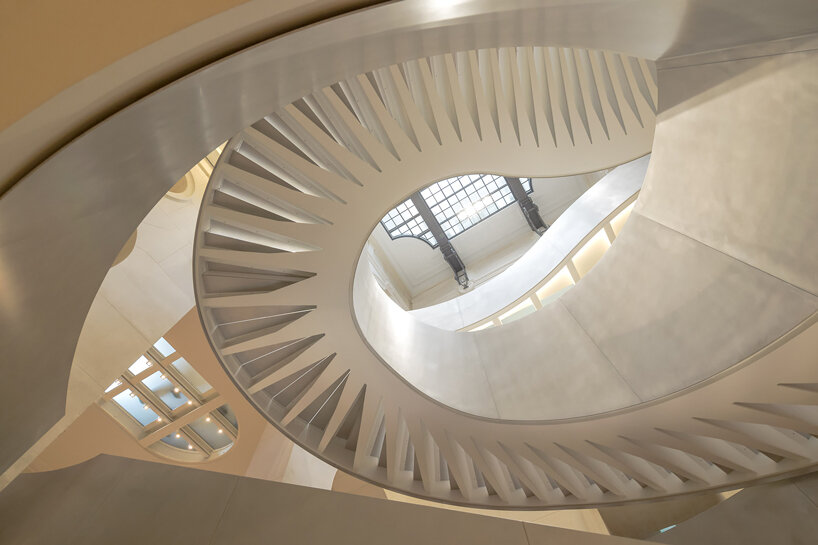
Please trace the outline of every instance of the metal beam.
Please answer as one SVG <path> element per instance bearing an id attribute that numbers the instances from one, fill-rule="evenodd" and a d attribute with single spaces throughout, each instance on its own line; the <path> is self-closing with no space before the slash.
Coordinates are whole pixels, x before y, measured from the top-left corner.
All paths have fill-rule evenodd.
<path id="1" fill-rule="evenodd" d="M 434 236 L 443 255 L 444 259 L 454 272 L 454 278 L 462 288 L 467 288 L 469 285 L 469 281 L 464 264 L 455 250 L 435 216 L 424 199 L 418 191 L 410 196 L 410 198 L 422 219 L 424 220 L 433 236 Z"/>
<path id="2" fill-rule="evenodd" d="M 526 192 L 519 178 L 513 177 L 504 177 L 527 222 L 531 229 L 540 236 L 548 229 L 548 225 L 544 221 L 540 215 L 538 207 Z"/>

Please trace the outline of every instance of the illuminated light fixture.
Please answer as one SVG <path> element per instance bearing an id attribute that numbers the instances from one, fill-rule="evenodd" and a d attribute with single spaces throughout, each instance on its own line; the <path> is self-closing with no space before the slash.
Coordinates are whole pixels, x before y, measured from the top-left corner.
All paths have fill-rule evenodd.
<path id="1" fill-rule="evenodd" d="M 218 431 L 219 434 L 222 434 L 223 433 L 223 429 L 219 428 Z"/>
<path id="2" fill-rule="evenodd" d="M 180 391 L 181 390 L 177 387 L 176 387 L 173 389 L 174 393 L 179 393 Z"/>
<path id="3" fill-rule="evenodd" d="M 162 420 L 162 417 L 157 417 L 156 421 L 158 422 L 162 422 L 163 418 Z"/>
<path id="4" fill-rule="evenodd" d="M 212 421 L 210 420 L 212 419 L 208 416 L 209 417 L 206 417 L 205 421 L 208 422 Z"/>
<path id="5" fill-rule="evenodd" d="M 175 436 L 176 438 L 180 438 L 181 437 L 180 433 L 176 433 Z"/>
<path id="6" fill-rule="evenodd" d="M 187 403 L 188 405 L 192 405 L 193 403 L 190 399 Z"/>
<path id="7" fill-rule="evenodd" d="M 143 409 L 145 410 L 149 410 L 149 408 L 147 404 L 143 404 Z"/>
<path id="8" fill-rule="evenodd" d="M 129 391 L 129 396 L 132 398 L 136 397 L 135 396 L 135 394 L 131 391 Z"/>
<path id="9" fill-rule="evenodd" d="M 192 445 L 188 444 L 188 450 L 192 450 L 193 449 Z"/>

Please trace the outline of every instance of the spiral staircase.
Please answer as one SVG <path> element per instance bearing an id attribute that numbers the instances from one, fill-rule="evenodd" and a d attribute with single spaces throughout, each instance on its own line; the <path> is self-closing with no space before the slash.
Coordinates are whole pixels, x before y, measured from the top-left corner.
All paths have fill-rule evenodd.
<path id="1" fill-rule="evenodd" d="M 148 211 L 202 156 L 229 140 L 211 180 L 198 225 L 194 278 L 203 325 L 224 370 L 261 414 L 304 448 L 344 471 L 389 489 L 436 501 L 504 509 L 541 509 L 611 505 L 747 486 L 809 473 L 818 465 L 818 328 L 818 251 L 813 239 L 818 229 L 818 166 L 816 14 L 814 2 L 579 1 L 439 2 L 410 0 L 385 3 L 301 28 L 234 53 L 222 41 L 203 62 L 149 95 L 132 80 L 114 82 L 140 99 L 122 108 L 100 105 L 93 117 L 69 100 L 47 126 L 72 125 L 26 150 L 27 162 L 38 165 L 17 179 L 4 179 L 0 210 L 0 357 L 8 380 L 0 381 L 0 464 L 5 482 L 26 466 L 26 457 L 65 414 L 73 357 L 85 316 L 112 261 Z M 554 235 L 541 238 L 535 268 L 510 267 L 505 282 L 490 283 L 447 306 L 410 314 L 395 306 L 374 281 L 361 250 L 383 213 L 418 189 L 443 178 L 474 171 L 547 178 L 616 167 L 603 187 L 632 188 L 575 214 L 586 221 L 563 248 Z M 629 218 L 602 259 L 570 288 L 522 319 L 499 327 L 468 332 L 547 284 L 584 243 L 636 197 Z M 161 73 L 157 54 L 139 67 L 139 76 Z M 232 27 L 249 45 L 251 19 Z M 566 219 L 551 232 L 573 231 Z"/>
<path id="2" fill-rule="evenodd" d="M 458 504 L 504 508 L 547 508 L 603 505 L 743 486 L 756 481 L 803 472 L 814 466 L 818 452 L 815 374 L 808 353 L 816 341 L 814 292 L 780 278 L 669 223 L 661 216 L 672 203 L 655 165 L 670 162 L 661 143 L 661 123 L 653 142 L 657 92 L 651 63 L 609 52 L 546 47 L 522 47 L 460 52 L 389 65 L 319 89 L 267 115 L 232 138 L 214 171 L 201 213 L 194 263 L 199 309 L 213 347 L 228 373 L 260 412 L 295 441 L 333 465 L 379 485 L 416 496 Z M 651 151 L 655 154 L 608 174 L 633 189 L 615 196 L 612 182 L 600 181 L 599 197 L 607 203 L 606 212 L 574 236 L 583 243 L 645 183 L 632 215 L 603 260 L 573 288 L 534 313 L 503 328 L 457 333 L 445 308 L 405 313 L 377 285 L 361 249 L 383 213 L 413 192 L 437 180 L 470 171 L 522 176 L 557 176 L 612 167 Z M 558 254 L 551 260 L 528 258 L 540 267 L 512 267 L 499 279 L 457 299 L 493 300 L 501 310 L 549 279 L 580 245 L 564 235 L 578 224 L 566 213 L 538 243 L 541 252 Z M 479 322 L 491 314 L 483 309 L 460 325 Z"/>

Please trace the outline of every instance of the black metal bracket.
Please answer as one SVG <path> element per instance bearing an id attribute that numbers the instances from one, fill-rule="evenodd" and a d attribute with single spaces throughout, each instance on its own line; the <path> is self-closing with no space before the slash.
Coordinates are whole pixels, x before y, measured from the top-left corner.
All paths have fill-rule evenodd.
<path id="1" fill-rule="evenodd" d="M 532 230 L 541 237 L 549 227 L 540 216 L 538 207 L 526 192 L 519 178 L 511 177 L 504 177 L 529 226 Z"/>

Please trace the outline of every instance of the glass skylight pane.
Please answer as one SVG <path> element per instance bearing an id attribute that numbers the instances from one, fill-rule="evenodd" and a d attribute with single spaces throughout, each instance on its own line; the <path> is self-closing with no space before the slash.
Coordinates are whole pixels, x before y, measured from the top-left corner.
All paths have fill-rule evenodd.
<path id="1" fill-rule="evenodd" d="M 440 225 L 450 239 L 516 201 L 504 177 L 486 174 L 472 174 L 452 178 L 435 183 L 420 191 L 420 196 L 424 199 Z M 403 236 L 413 236 L 422 240 L 431 241 L 425 234 L 429 228 L 420 216 L 412 200 L 408 199 L 393 209 L 382 219 L 381 223 L 393 239 Z M 521 183 L 528 194 L 533 190 L 531 178 L 520 178 Z M 437 247 L 437 241 L 431 237 L 433 247 Z"/>
<path id="2" fill-rule="evenodd" d="M 192 446 L 181 432 L 176 432 L 161 439 L 161 441 L 171 446 L 184 450 L 193 450 L 196 448 L 189 448 L 189 446 Z"/>
<path id="3" fill-rule="evenodd" d="M 159 416 L 149 408 L 145 408 L 144 402 L 137 396 L 132 394 L 131 390 L 128 389 L 113 397 L 114 401 L 134 418 L 143 426 L 145 426 L 155 421 Z"/>
<path id="4" fill-rule="evenodd" d="M 169 409 L 173 410 L 185 404 L 188 400 L 186 396 L 180 392 L 175 391 L 177 388 L 166 378 L 162 378 L 162 373 L 157 371 L 141 382 L 152 391 Z"/>
<path id="5" fill-rule="evenodd" d="M 172 363 L 172 366 L 201 394 L 208 392 L 212 387 L 184 358 L 180 358 Z"/>
<path id="6" fill-rule="evenodd" d="M 420 216 L 410 198 L 391 210 L 386 215 L 381 221 L 381 224 L 392 239 L 404 236 L 410 236 L 429 241 L 423 236 L 423 232 L 429 229 L 425 222 Z"/>
<path id="7" fill-rule="evenodd" d="M 166 357 L 174 353 L 175 349 L 162 337 L 153 345 L 162 355 Z"/>
<path id="8" fill-rule="evenodd" d="M 510 192 L 504 178 L 492 175 L 471 175 L 438 182 L 435 186 L 446 188 L 452 188 L 451 196 L 446 199 L 443 206 L 438 206 L 433 202 L 427 201 L 440 224 L 449 237 L 455 236 L 509 204 L 502 197 Z"/>
<path id="9" fill-rule="evenodd" d="M 151 363 L 145 356 L 141 356 L 138 360 L 128 368 L 128 371 L 134 375 L 136 375 L 147 369 L 151 367 Z"/>
<path id="10" fill-rule="evenodd" d="M 114 389 L 120 386 L 121 385 L 121 381 L 118 379 L 117 378 L 105 391 L 105 393 L 109 392 Z"/>
<path id="11" fill-rule="evenodd" d="M 236 428 L 238 428 L 238 425 L 236 417 L 229 405 L 225 404 L 217 409 L 219 413 L 220 413 Z"/>
<path id="12" fill-rule="evenodd" d="M 219 422 L 210 416 L 199 418 L 199 419 L 190 424 L 191 428 L 214 449 L 219 449 L 229 445 L 232 441 Z"/>

